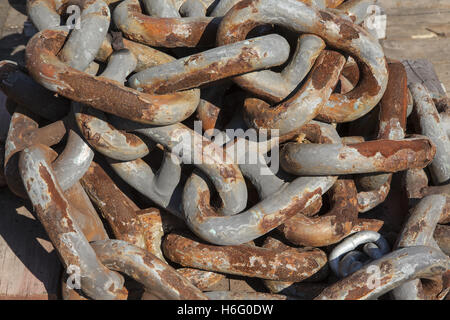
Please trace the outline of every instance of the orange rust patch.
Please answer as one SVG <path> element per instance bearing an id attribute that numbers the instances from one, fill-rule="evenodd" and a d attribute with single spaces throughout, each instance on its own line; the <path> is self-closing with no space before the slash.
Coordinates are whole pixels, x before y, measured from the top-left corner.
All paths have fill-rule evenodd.
<path id="1" fill-rule="evenodd" d="M 173 261 L 185 266 L 191 266 L 208 270 L 248 276 L 287 281 L 300 281 L 310 276 L 320 270 L 326 264 L 326 254 L 322 251 L 318 249 L 304 250 L 299 251 L 294 249 L 280 252 L 276 250 L 246 245 L 224 246 L 217 246 L 200 243 L 181 235 L 173 234 L 169 234 L 165 240 L 163 246 L 165 254 Z"/>
<path id="2" fill-rule="evenodd" d="M 61 194 L 47 169 L 44 165 L 40 164 L 39 167 L 39 173 L 41 177 L 45 182 L 49 193 L 49 195 L 54 203 L 67 215 L 68 205 L 67 201 L 65 200 Z M 66 219 L 69 224 L 69 228 L 71 229 L 73 228 L 71 224 L 71 219 Z"/>
<path id="3" fill-rule="evenodd" d="M 114 234 L 117 238 L 127 241 L 131 243 L 140 245 L 140 240 L 143 239 L 143 229 L 140 220 L 136 218 L 136 213 L 131 201 L 114 183 L 104 170 L 96 163 L 92 162 L 91 166 L 80 181 L 84 189 L 91 200 L 102 214 L 102 215 L 108 222 L 111 227 Z"/>
<path id="4" fill-rule="evenodd" d="M 306 139 L 307 139 L 315 143 L 322 144 L 329 144 L 333 142 L 333 141 L 326 136 L 322 134 L 322 130 L 318 124 L 310 123 L 308 123 L 303 126 L 302 127 L 299 132 L 305 134 Z"/>
<path id="5" fill-rule="evenodd" d="M 199 192 L 198 196 L 199 202 L 198 200 L 198 205 L 199 211 L 202 213 L 199 215 L 197 215 L 197 220 L 201 223 L 203 223 L 209 217 L 215 217 L 219 216 L 217 214 L 211 206 L 210 203 L 210 194 L 209 189 L 205 191 Z"/>
<path id="6" fill-rule="evenodd" d="M 261 221 L 258 226 L 259 230 L 264 234 L 275 228 L 288 219 L 292 217 L 297 213 L 301 212 L 305 207 L 308 201 L 319 195 L 319 198 L 322 194 L 322 188 L 318 188 L 311 192 L 307 192 L 301 197 L 294 197 L 287 206 L 287 207 L 280 210 L 275 214 L 265 215 Z"/>
<path id="7" fill-rule="evenodd" d="M 165 18 L 153 17 L 142 14 L 139 4 L 133 3 L 128 5 L 128 9 L 129 21 L 127 25 L 121 25 L 120 29 L 126 34 L 129 39 L 155 46 L 174 47 L 194 47 L 200 44 L 200 42 L 213 43 L 215 32 L 217 27 L 212 17 L 197 18 L 194 20 L 190 20 L 175 18 Z M 185 32 L 178 32 L 182 30 Z"/>
<path id="8" fill-rule="evenodd" d="M 343 69 L 341 74 L 354 86 L 355 86 L 358 84 L 360 76 L 360 73 L 358 65 L 355 63 L 351 64 L 346 64 Z"/>
<path id="9" fill-rule="evenodd" d="M 205 67 L 199 68 L 194 65 L 191 65 L 192 62 L 203 58 L 202 54 L 194 55 L 185 60 L 184 64 L 187 68 L 186 72 L 181 73 L 175 76 L 171 77 L 169 81 L 165 80 L 155 80 L 149 85 L 143 85 L 144 91 L 148 93 L 153 93 L 162 94 L 180 90 L 194 88 L 204 84 L 253 70 L 252 60 L 253 61 L 260 58 L 257 51 L 249 47 L 245 47 L 241 49 L 241 53 L 234 59 L 229 59 L 225 64 L 220 61 L 212 63 Z"/>
<path id="10" fill-rule="evenodd" d="M 142 145 L 143 143 L 143 141 L 135 135 L 130 133 L 128 133 L 124 131 L 120 131 L 125 137 L 126 141 L 129 145 L 133 147 Z"/>
<path id="11" fill-rule="evenodd" d="M 202 57 L 202 55 L 200 54 L 195 54 L 191 56 L 184 62 L 185 67 L 186 66 L 195 62 L 201 59 Z"/>
<path id="12" fill-rule="evenodd" d="M 384 157 L 388 158 L 394 155 L 400 151 L 405 149 L 409 149 L 415 152 L 419 152 L 426 151 L 427 153 L 432 150 L 432 146 L 428 140 L 424 139 L 416 139 L 418 140 L 400 141 L 390 141 L 382 140 L 370 141 L 362 143 L 348 145 L 348 147 L 356 150 L 365 157 L 372 157 L 379 153 Z"/>
<path id="13" fill-rule="evenodd" d="M 221 274 L 195 269 L 185 268 L 180 269 L 176 271 L 186 278 L 191 282 L 198 288 L 204 291 L 211 288 L 214 285 L 225 279 L 225 276 Z"/>
<path id="14" fill-rule="evenodd" d="M 152 120 L 160 107 L 156 104 L 150 107 L 139 98 L 140 94 L 132 92 L 131 90 L 118 85 L 114 81 L 110 81 L 106 79 L 92 77 L 81 73 L 69 72 L 59 74 L 59 78 L 65 83 L 69 83 L 72 90 L 61 90 L 61 94 L 74 100 L 94 106 L 101 110 L 125 117 L 137 119 L 145 119 Z M 116 107 L 121 104 L 121 109 Z M 91 97 L 97 97 L 93 101 Z"/>
<path id="15" fill-rule="evenodd" d="M 336 70 L 339 66 L 344 64 L 344 57 L 340 54 L 334 51 L 326 51 L 321 54 L 320 58 L 311 74 L 311 78 L 313 86 L 318 90 L 325 88 L 331 82 L 334 80 L 329 77 L 336 74 Z"/>
<path id="16" fill-rule="evenodd" d="M 353 224 L 356 220 L 358 214 L 356 194 L 356 189 L 353 180 L 338 180 L 331 190 L 333 193 L 332 199 L 333 205 L 332 209 L 326 214 L 322 216 L 313 218 L 308 218 L 299 213 L 287 221 L 279 228 L 288 240 L 298 245 L 311 246 L 323 246 L 330 245 L 339 241 L 351 232 Z"/>
<path id="17" fill-rule="evenodd" d="M 346 96 L 351 99 L 356 99 L 363 94 L 369 97 L 377 95 L 381 89 L 376 79 L 372 73 L 367 65 L 361 64 L 360 69 L 361 67 L 361 76 L 362 78 L 359 84 L 358 89 L 350 91 Z"/>
<path id="18" fill-rule="evenodd" d="M 400 63 L 391 63 L 388 65 L 389 75 L 388 84 L 386 90 L 380 103 L 380 112 L 379 116 L 380 120 L 380 131 L 378 137 L 381 139 L 388 139 L 391 131 L 393 130 L 391 120 L 397 121 L 398 124 L 405 132 L 406 128 L 406 119 L 408 102 L 407 77 L 405 67 Z"/>
<path id="19" fill-rule="evenodd" d="M 343 21 L 340 26 L 340 33 L 343 37 L 343 39 L 347 41 L 351 41 L 359 38 L 359 32 L 349 23 L 345 21 Z"/>
<path id="20" fill-rule="evenodd" d="M 310 205 L 308 206 L 303 210 L 301 212 L 302 215 L 309 217 L 313 216 L 319 212 L 322 206 L 322 197 L 321 197 L 316 200 Z M 295 216 L 292 218 L 293 219 Z"/>
<path id="21" fill-rule="evenodd" d="M 207 101 L 203 100 L 204 101 L 201 101 L 197 109 L 197 114 L 196 112 L 197 117 L 201 122 L 202 120 L 202 126 L 204 130 L 207 130 L 215 128 L 219 117 L 220 112 L 220 108 L 219 108 L 213 104 Z"/>

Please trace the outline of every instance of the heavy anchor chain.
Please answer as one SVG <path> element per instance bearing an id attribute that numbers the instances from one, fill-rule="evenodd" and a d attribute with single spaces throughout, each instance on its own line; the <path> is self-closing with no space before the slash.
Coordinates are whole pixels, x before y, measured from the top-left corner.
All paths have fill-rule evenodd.
<path id="1" fill-rule="evenodd" d="M 121 274 L 127 274 L 145 291 L 141 299 L 379 299 L 443 299 L 449 294 L 450 150 L 450 109 L 437 108 L 426 88 L 420 84 L 407 84 L 407 75 L 402 63 L 387 59 L 373 31 L 366 28 L 374 0 L 105 0 L 28 0 L 27 13 L 37 30 L 26 46 L 26 68 L 10 61 L 0 61 L 0 88 L 7 96 L 11 122 L 6 140 L 0 143 L 1 162 L 0 186 L 6 185 L 17 196 L 29 199 L 67 271 L 76 265 L 80 272 L 80 288 L 70 288 L 67 274 L 61 278 L 63 299 L 124 299 L 132 297 L 135 289 Z M 411 212 L 397 225 L 378 212 L 392 203 L 392 189 L 404 191 Z M 235 292 L 215 289 L 216 284 L 237 277 L 259 281 L 267 288 L 266 292 Z M 80 10 L 73 27 L 64 18 L 74 5 Z"/>

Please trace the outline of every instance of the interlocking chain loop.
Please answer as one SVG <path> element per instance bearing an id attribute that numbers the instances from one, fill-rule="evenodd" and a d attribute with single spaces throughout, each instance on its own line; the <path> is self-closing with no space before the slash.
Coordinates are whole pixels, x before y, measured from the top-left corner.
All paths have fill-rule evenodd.
<path id="1" fill-rule="evenodd" d="M 404 65 L 386 58 L 373 27 L 375 0 L 27 0 L 28 16 L 38 30 L 26 46 L 26 68 L 10 61 L 0 61 L 0 88 L 8 96 L 7 108 L 12 117 L 6 141 L 0 141 L 0 186 L 6 184 L 14 194 L 30 200 L 67 272 L 75 266 L 80 268 L 81 290 L 70 289 L 68 275 L 62 274 L 63 299 L 125 299 L 136 295 L 120 273 L 128 275 L 145 288 L 144 299 L 375 299 L 390 291 L 392 299 L 442 299 L 448 294 L 450 198 L 449 181 L 449 109 L 442 101 L 435 103 L 424 85 L 409 83 Z M 258 278 L 270 292 L 240 293 L 217 290 L 216 285 L 236 276 Z M 409 216 L 404 215 L 408 206 L 413 207 Z M 357 215 L 361 212 L 370 212 L 364 218 Z"/>

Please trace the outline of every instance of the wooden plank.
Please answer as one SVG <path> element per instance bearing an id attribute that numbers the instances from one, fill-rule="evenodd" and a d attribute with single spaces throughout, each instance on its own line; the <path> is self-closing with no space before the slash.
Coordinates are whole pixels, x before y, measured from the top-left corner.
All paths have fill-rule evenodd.
<path id="1" fill-rule="evenodd" d="M 421 15 L 419 19 L 411 19 L 408 17 L 396 16 L 395 18 L 390 16 L 388 19 L 387 28 L 387 36 L 389 40 L 408 40 L 442 38 L 448 38 L 450 35 L 450 23 L 442 23 L 441 19 L 433 21 L 434 14 L 427 14 L 425 15 Z M 450 21 L 450 12 L 443 14 L 448 21 Z"/>
<path id="2" fill-rule="evenodd" d="M 408 78 L 408 84 L 415 83 L 422 83 L 430 92 L 434 97 L 439 99 L 445 97 L 446 93 L 444 88 L 435 71 L 433 66 L 430 61 L 423 59 L 419 60 L 406 60 L 402 61 L 403 65 L 404 65 L 407 72 Z"/>
<path id="3" fill-rule="evenodd" d="M 24 206 L 24 202 L 15 196 L 6 188 L 1 188 L 0 193 L 0 208 L 2 208 L 0 216 L 0 300 L 7 299 L 54 299 L 58 297 L 60 279 L 62 268 L 55 251 L 39 221 L 35 219 L 28 209 Z"/>
<path id="4" fill-rule="evenodd" d="M 450 52 L 450 38 L 445 40 L 436 38 L 432 38 L 430 39 L 400 40 L 389 40 L 389 39 L 382 41 L 385 53 L 387 57 L 399 60 L 402 59 L 428 59 L 433 63 L 437 62 L 442 63 L 449 61 L 446 52 Z"/>
<path id="5" fill-rule="evenodd" d="M 0 188 L 0 300 L 23 299 L 54 299 L 58 297 L 62 267 L 58 257 L 43 227 L 26 206 L 26 202 L 12 194 L 7 188 Z M 23 27 L 26 20 L 25 9 L 26 2 L 22 0 L 16 1 L 0 0 L 0 59 L 9 59 L 23 63 L 25 45 L 28 38 L 23 32 Z M 0 139 L 5 140 L 9 125 L 9 115 L 4 107 L 5 95 L 0 91 Z"/>
<path id="6" fill-rule="evenodd" d="M 435 72 L 445 88 L 450 88 L 450 62 L 446 53 L 450 51 L 450 1 L 432 0 L 430 1 L 418 0 L 411 1 L 407 0 L 395 1 L 397 0 L 378 0 L 378 2 L 385 10 L 388 17 L 387 26 L 387 36 L 385 40 L 380 41 L 384 48 L 385 53 L 387 57 L 398 60 L 411 60 L 426 59 L 430 61 L 434 67 Z M 432 85 L 436 94 L 442 94 L 443 90 L 439 87 L 439 92 L 436 82 Z M 417 80 L 417 76 L 411 75 L 412 79 Z M 426 68 L 419 67 L 424 73 Z"/>
<path id="7" fill-rule="evenodd" d="M 430 9 L 413 7 L 415 8 L 389 9 L 386 10 L 388 16 L 387 31 L 391 39 L 395 39 L 399 37 L 403 37 L 406 35 L 411 36 L 425 31 L 432 26 L 442 32 L 441 36 L 445 37 L 450 28 L 450 9 L 440 8 Z M 439 37 L 439 33 L 434 35 Z"/>
<path id="8" fill-rule="evenodd" d="M 420 19 L 420 16 L 425 15 L 429 15 L 434 14 L 436 15 L 432 21 L 436 21 L 440 19 L 442 23 L 443 22 L 441 18 L 443 14 L 448 13 L 450 9 L 448 8 L 437 7 L 435 8 L 430 8 L 410 7 L 394 8 L 388 9 L 381 7 L 383 9 L 392 17 L 409 17 L 414 20 L 415 18 Z"/>
<path id="9" fill-rule="evenodd" d="M 380 5 L 387 9 L 400 8 L 442 8 L 440 9 L 450 8 L 450 2 L 447 0 L 376 0 Z"/>
<path id="10" fill-rule="evenodd" d="M 426 40 L 421 39 L 414 41 L 415 45 L 410 42 L 412 41 L 390 40 L 382 41 L 386 57 L 398 60 L 411 59 L 427 59 L 434 65 L 438 75 L 442 79 L 446 78 L 445 72 L 447 74 L 449 70 L 442 69 L 437 67 L 441 64 L 444 66 L 450 61 L 445 57 L 445 52 L 450 52 L 450 38 L 446 41 L 434 40 L 430 39 Z M 444 83 L 446 87 L 450 87 L 450 83 Z"/>

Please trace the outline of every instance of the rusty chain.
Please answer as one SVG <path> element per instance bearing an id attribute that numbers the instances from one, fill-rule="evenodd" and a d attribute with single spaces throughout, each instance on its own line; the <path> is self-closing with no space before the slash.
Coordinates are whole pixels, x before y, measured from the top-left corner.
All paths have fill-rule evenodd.
<path id="1" fill-rule="evenodd" d="M 444 299 L 449 292 L 450 154 L 450 109 L 438 110 L 426 88 L 420 84 L 407 85 L 406 70 L 400 62 L 387 60 L 374 32 L 363 24 L 375 0 L 142 0 L 142 4 L 137 0 L 27 0 L 27 13 L 37 30 L 26 46 L 26 68 L 10 61 L 0 61 L 0 89 L 7 95 L 11 121 L 6 141 L 1 142 L 1 165 L 0 186 L 6 185 L 17 196 L 29 199 L 66 269 L 78 266 L 81 286 L 73 289 L 67 276 L 61 279 L 64 299 L 126 299 L 134 291 L 119 272 L 132 277 L 145 291 L 141 299 L 374 299 L 385 296 L 394 299 Z M 410 215 L 396 224 L 378 212 L 388 202 L 392 188 L 402 189 L 412 209 Z M 214 289 L 216 284 L 233 276 L 256 278 L 267 287 L 265 292 L 234 292 Z M 80 12 L 71 21 L 66 14 L 76 9 Z"/>

